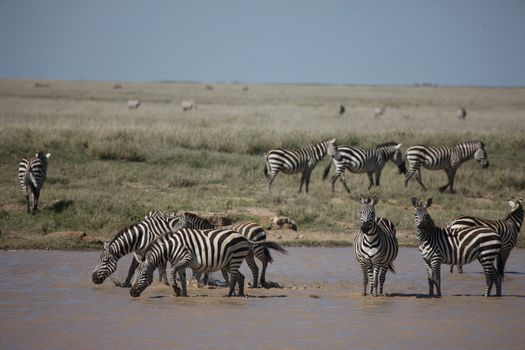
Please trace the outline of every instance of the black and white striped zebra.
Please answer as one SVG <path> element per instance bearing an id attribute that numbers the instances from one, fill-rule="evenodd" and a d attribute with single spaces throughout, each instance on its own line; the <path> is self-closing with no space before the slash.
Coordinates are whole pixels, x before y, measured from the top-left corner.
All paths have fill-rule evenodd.
<path id="1" fill-rule="evenodd" d="M 425 262 L 428 276 L 429 292 L 430 297 L 434 295 L 434 287 L 436 287 L 437 297 L 441 296 L 441 285 L 440 272 L 441 264 L 458 265 L 471 263 L 475 258 L 480 262 L 484 270 L 486 281 L 486 287 L 485 296 L 490 296 L 493 284 L 496 283 L 496 296 L 501 296 L 501 287 L 503 275 L 502 265 L 498 263 L 498 270 L 494 266 L 494 261 L 498 258 L 502 245 L 499 235 L 492 229 L 484 227 L 467 227 L 454 230 L 437 227 L 427 211 L 432 202 L 432 198 L 421 204 L 417 198 L 411 198 L 414 209 L 416 232 L 420 242 L 419 249 Z"/>
<path id="2" fill-rule="evenodd" d="M 323 159 L 327 154 L 332 157 L 336 157 L 337 150 L 336 139 L 330 139 L 309 147 L 292 150 L 281 148 L 272 149 L 265 154 L 265 164 L 264 171 L 268 184 L 268 188 L 270 192 L 272 183 L 279 172 L 287 174 L 294 174 L 301 173 L 299 193 L 302 191 L 303 185 L 305 186 L 305 191 L 308 192 L 311 173 L 319 161 Z"/>
<path id="3" fill-rule="evenodd" d="M 502 247 L 500 252 L 501 258 L 497 261 L 503 265 L 499 268 L 504 272 L 506 263 L 511 251 L 516 245 L 518 236 L 523 222 L 524 216 L 523 199 L 511 199 L 507 200 L 511 210 L 505 219 L 494 220 L 478 218 L 471 216 L 460 216 L 455 218 L 448 224 L 447 228 L 451 229 L 455 229 L 467 227 L 483 226 L 492 229 L 499 235 L 502 242 Z M 458 272 L 462 274 L 462 265 L 458 265 Z M 451 265 L 450 272 L 453 273 L 453 265 Z"/>
<path id="4" fill-rule="evenodd" d="M 18 176 L 19 178 L 21 188 L 26 198 L 27 212 L 31 212 L 34 214 L 37 210 L 40 193 L 45 181 L 47 169 L 48 160 L 51 156 L 50 152 L 46 154 L 39 152 L 32 158 L 23 158 L 19 164 Z M 29 197 L 31 197 L 32 210 L 31 211 Z"/>
<path id="5" fill-rule="evenodd" d="M 113 281 L 119 286 L 124 287 L 130 287 L 130 283 L 136 268 L 147 248 L 158 236 L 168 232 L 173 232 L 182 227 L 181 218 L 177 216 L 165 216 L 163 212 L 157 211 L 153 211 L 147 214 L 145 219 L 118 232 L 110 242 L 105 244 L 98 263 L 93 272 L 92 279 L 95 284 L 100 284 L 116 270 L 118 259 L 133 252 L 135 256 L 130 266 L 126 279 L 122 282 Z M 166 276 L 165 265 L 159 269 L 159 277 L 165 284 L 169 284 Z"/>
<path id="6" fill-rule="evenodd" d="M 369 189 L 373 186 L 379 186 L 381 173 L 386 163 L 390 161 L 394 162 L 397 166 L 400 173 L 406 173 L 406 167 L 400 147 L 402 145 L 394 142 L 390 142 L 378 145 L 373 149 L 366 149 L 355 146 L 338 146 L 336 155 L 324 170 L 323 179 L 324 181 L 328 175 L 333 161 L 335 168 L 335 173 L 331 179 L 332 193 L 335 189 L 335 184 L 338 178 L 344 186 L 348 193 L 351 192 L 346 183 L 344 172 L 347 168 L 351 173 L 367 173 L 369 180 Z"/>
<path id="7" fill-rule="evenodd" d="M 370 284 L 369 290 L 371 295 L 377 296 L 379 285 L 379 294 L 383 294 L 383 287 L 387 270 L 394 272 L 393 262 L 397 256 L 399 250 L 396 235 L 396 229 L 393 223 L 386 219 L 375 216 L 375 206 L 379 200 L 376 196 L 369 198 L 359 195 L 362 206 L 360 213 L 361 223 L 360 231 L 354 239 L 354 253 L 361 267 L 363 274 L 363 295 L 367 295 L 367 288 Z"/>
<path id="8" fill-rule="evenodd" d="M 438 188 L 442 193 L 448 186 L 450 193 L 454 193 L 453 185 L 456 172 L 462 163 L 473 158 L 477 160 L 483 168 L 487 168 L 489 165 L 484 143 L 480 141 L 466 141 L 452 146 L 437 147 L 426 145 L 418 145 L 410 147 L 406 152 L 406 158 L 409 164 L 409 169 L 405 179 L 405 186 L 407 186 L 409 180 L 414 177 L 425 191 L 426 189 L 421 179 L 421 166 L 431 170 L 444 170 L 448 178 L 447 184 Z"/>
<path id="9" fill-rule="evenodd" d="M 181 229 L 176 232 L 163 235 L 153 242 L 148 249 L 143 260 L 139 265 L 130 292 L 130 296 L 137 297 L 152 283 L 155 268 L 164 265 L 169 261 L 172 267 L 172 277 L 174 293 L 178 296 L 187 296 L 186 276 L 185 272 L 186 268 L 191 268 L 194 273 L 208 273 L 220 270 L 226 269 L 229 275 L 229 296 L 233 296 L 237 281 L 239 288 L 238 296 L 244 296 L 244 276 L 240 273 L 239 268 L 245 258 L 254 251 L 256 247 L 261 246 L 271 249 L 279 249 L 277 244 L 270 241 L 252 242 L 236 231 L 228 229 L 200 230 L 190 229 Z M 175 274 L 179 274 L 181 288 L 178 287 Z"/>
<path id="10" fill-rule="evenodd" d="M 194 214 L 188 213 L 184 213 L 187 217 L 180 222 L 189 222 L 185 227 L 191 228 L 208 229 L 219 228 L 235 230 L 251 241 L 258 242 L 264 241 L 268 238 L 265 229 L 257 223 L 251 222 L 243 222 L 221 227 L 216 226 L 207 220 Z M 259 269 L 254 258 L 256 258 L 262 263 L 262 269 L 260 277 L 260 284 L 263 288 L 266 284 L 265 275 L 268 264 L 273 262 L 272 256 L 269 250 L 263 246 L 257 246 L 254 250 L 253 254 L 247 256 L 246 261 L 252 273 L 253 278 L 252 287 L 255 288 L 259 288 Z M 277 250 L 281 253 L 285 254 L 288 252 L 280 246 Z M 201 280 L 198 276 L 196 280 Z"/>

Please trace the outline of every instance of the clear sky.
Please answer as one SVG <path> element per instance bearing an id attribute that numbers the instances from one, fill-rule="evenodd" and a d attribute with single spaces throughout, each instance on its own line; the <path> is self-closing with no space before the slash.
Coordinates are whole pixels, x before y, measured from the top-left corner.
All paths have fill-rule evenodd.
<path id="1" fill-rule="evenodd" d="M 130 0 L 0 0 L 0 78 L 71 79 L 139 81 L 168 80 L 188 80 L 204 82 L 258 82 L 356 84 L 410 84 L 426 82 L 447 85 L 525 86 L 525 0 L 365 0 L 359 1 L 317 0 L 290 1 L 284 0 L 233 1 L 165 0 L 138 1 Z"/>

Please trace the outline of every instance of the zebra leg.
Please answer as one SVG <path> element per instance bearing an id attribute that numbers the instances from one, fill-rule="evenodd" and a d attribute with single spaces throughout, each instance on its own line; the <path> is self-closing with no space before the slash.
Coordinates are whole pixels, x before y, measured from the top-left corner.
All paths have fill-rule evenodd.
<path id="1" fill-rule="evenodd" d="M 382 169 L 380 169 L 375 172 L 375 186 L 380 186 L 380 180 Z"/>
<path id="2" fill-rule="evenodd" d="M 308 193 L 309 191 L 309 186 L 312 170 L 313 169 L 309 169 L 306 174 L 305 183 L 305 192 Z"/>
<path id="3" fill-rule="evenodd" d="M 128 274 L 124 282 L 119 282 L 121 283 L 114 281 L 114 282 L 118 287 L 127 288 L 131 287 L 131 281 L 134 275 L 136 269 L 139 264 L 139 260 L 138 262 L 134 256 L 128 271 Z"/>
<path id="4" fill-rule="evenodd" d="M 25 194 L 27 209 L 27 213 L 31 213 L 31 208 L 30 204 L 29 195 L 27 192 L 27 190 Z"/>
<path id="5" fill-rule="evenodd" d="M 437 297 L 441 297 L 441 290 L 440 277 L 440 273 L 441 261 L 435 261 L 433 262 L 432 263 L 432 276 L 436 290 L 436 295 Z"/>
<path id="6" fill-rule="evenodd" d="M 246 261 L 252 273 L 253 279 L 252 288 L 259 288 L 258 284 L 259 270 L 257 265 L 254 259 L 254 257 L 253 253 L 251 253 L 246 257 Z"/>
<path id="7" fill-rule="evenodd" d="M 268 183 L 268 189 L 271 194 L 271 187 L 272 183 L 274 180 L 277 174 L 272 173 L 267 177 Z"/>
<path id="8" fill-rule="evenodd" d="M 39 190 L 35 188 L 31 190 L 32 208 L 32 214 L 35 214 L 37 210 L 38 200 L 39 194 Z"/>
<path id="9" fill-rule="evenodd" d="M 427 189 L 423 183 L 422 182 L 421 177 L 421 173 L 420 169 L 418 169 L 416 175 L 416 180 L 420 185 L 423 189 L 425 192 Z"/>
<path id="10" fill-rule="evenodd" d="M 377 297 L 378 293 L 379 277 L 380 271 L 380 267 L 376 266 L 374 266 L 373 271 L 372 286 L 372 290 L 371 294 L 375 297 Z"/>
<path id="11" fill-rule="evenodd" d="M 367 290 L 369 278 L 368 277 L 369 271 L 368 267 L 364 264 L 361 264 L 361 268 L 363 273 L 363 296 L 366 296 L 367 294 Z"/>
<path id="12" fill-rule="evenodd" d="M 230 279 L 229 276 L 228 270 L 224 268 L 225 269 L 221 269 L 221 272 L 225 281 L 226 285 L 228 286 L 230 285 L 229 280 Z"/>
<path id="13" fill-rule="evenodd" d="M 181 286 L 182 291 L 180 295 L 176 295 L 179 296 L 188 297 L 187 289 L 186 274 L 186 269 L 185 267 L 177 269 L 177 272 L 179 275 Z M 176 291 L 175 289 L 175 293 L 177 293 Z"/>
<path id="14" fill-rule="evenodd" d="M 165 285 L 169 285 L 169 283 L 167 275 L 167 265 L 165 264 L 163 264 L 158 267 L 159 277 L 159 282 L 164 282 Z"/>
<path id="15" fill-rule="evenodd" d="M 462 274 L 463 273 L 462 264 L 459 264 L 457 269 L 458 271 L 458 273 Z"/>
<path id="16" fill-rule="evenodd" d="M 416 173 L 416 169 L 411 168 L 407 173 L 405 177 L 405 187 L 407 187 L 408 183 L 415 174 Z"/>
<path id="17" fill-rule="evenodd" d="M 500 259 L 501 260 L 497 260 L 498 270 L 500 270 L 504 272 L 505 270 L 506 261 L 507 261 L 510 254 L 510 250 L 509 249 L 505 249 L 504 251 L 503 247 L 500 251 L 501 256 Z M 501 266 L 498 265 L 501 263 Z"/>
<path id="18" fill-rule="evenodd" d="M 368 190 L 374 185 L 373 174 L 373 172 L 367 172 L 368 177 L 369 179 L 369 183 Z"/>
<path id="19" fill-rule="evenodd" d="M 379 283 L 380 281 L 379 288 L 380 286 L 379 293 L 381 295 L 383 295 L 383 291 L 384 283 L 386 278 L 387 268 L 385 267 L 381 267 L 380 270 Z"/>
<path id="20" fill-rule="evenodd" d="M 429 291 L 428 293 L 430 297 L 434 295 L 434 284 L 432 268 L 429 262 L 425 261 L 425 266 L 427 271 L 427 275 Z"/>
<path id="21" fill-rule="evenodd" d="M 265 287 L 266 285 L 265 275 L 268 264 L 268 262 L 266 258 L 264 257 L 262 257 L 258 259 L 261 261 L 262 265 L 262 267 L 260 281 L 262 287 Z"/>
<path id="22" fill-rule="evenodd" d="M 240 297 L 244 297 L 245 296 L 244 291 L 244 284 L 245 278 L 243 274 L 239 271 L 237 271 L 238 277 L 237 276 L 237 281 L 239 292 L 238 296 Z"/>
<path id="23" fill-rule="evenodd" d="M 340 178 L 340 181 L 344 186 L 347 192 L 350 193 L 350 190 L 346 182 L 346 180 L 344 174 L 342 174 Z"/>
<path id="24" fill-rule="evenodd" d="M 173 283 L 172 287 L 174 291 L 175 295 L 175 296 L 179 297 L 181 294 L 181 289 L 178 287 L 177 282 L 176 276 L 180 268 L 174 269 L 176 268 L 172 268 L 172 271 L 171 271 Z M 182 285 L 185 289 L 185 284 L 186 283 L 182 284 L 182 278 L 181 280 L 181 287 Z M 180 274 L 179 275 L 180 277 Z"/>
<path id="25" fill-rule="evenodd" d="M 335 191 L 335 184 L 337 180 L 341 175 L 336 172 L 332 177 L 331 180 L 331 188 L 333 194 Z M 342 182 L 342 179 L 341 180 Z"/>
<path id="26" fill-rule="evenodd" d="M 299 192 L 300 194 L 302 191 L 303 185 L 305 181 L 306 175 L 305 176 L 306 170 L 301 173 L 300 185 Z"/>

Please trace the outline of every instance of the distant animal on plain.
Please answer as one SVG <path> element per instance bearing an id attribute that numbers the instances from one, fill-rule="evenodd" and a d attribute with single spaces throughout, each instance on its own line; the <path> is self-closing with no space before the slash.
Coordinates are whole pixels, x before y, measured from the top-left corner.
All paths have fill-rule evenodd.
<path id="1" fill-rule="evenodd" d="M 340 104 L 339 107 L 339 115 L 343 115 L 345 113 L 346 109 L 344 105 Z"/>
<path id="2" fill-rule="evenodd" d="M 21 187 L 26 199 L 27 208 L 27 212 L 35 213 L 37 209 L 40 193 L 46 178 L 47 166 L 47 160 L 51 157 L 51 153 L 44 154 L 43 152 L 39 152 L 32 158 L 23 158 L 19 164 L 19 168 L 18 175 Z M 32 205 L 32 211 L 30 207 L 29 197 L 31 197 Z"/>
<path id="3" fill-rule="evenodd" d="M 377 117 L 383 116 L 385 113 L 385 107 L 376 107 L 374 110 L 374 116 Z"/>
<path id="4" fill-rule="evenodd" d="M 127 105 L 129 110 L 130 109 L 138 109 L 141 104 L 141 100 L 137 99 L 131 99 L 133 100 L 128 100 Z"/>
<path id="5" fill-rule="evenodd" d="M 461 108 L 457 111 L 457 115 L 456 113 L 458 119 L 465 119 L 467 115 L 467 113 L 466 109 L 462 107 L 463 108 Z"/>
<path id="6" fill-rule="evenodd" d="M 193 109 L 197 109 L 197 105 L 195 101 L 193 100 L 183 100 L 181 104 L 182 110 L 185 111 L 189 111 Z"/>

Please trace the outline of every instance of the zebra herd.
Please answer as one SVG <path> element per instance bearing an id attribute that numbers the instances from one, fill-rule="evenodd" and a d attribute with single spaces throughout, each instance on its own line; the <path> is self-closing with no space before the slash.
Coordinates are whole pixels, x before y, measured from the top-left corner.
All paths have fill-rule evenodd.
<path id="1" fill-rule="evenodd" d="M 405 188 L 411 179 L 417 181 L 425 191 L 426 189 L 421 179 L 421 166 L 430 170 L 444 170 L 448 178 L 448 183 L 438 189 L 442 192 L 449 188 L 449 193 L 454 193 L 453 185 L 456 172 L 462 163 L 473 158 L 478 161 L 483 168 L 487 168 L 489 164 L 484 142 L 478 141 L 466 141 L 450 146 L 437 147 L 429 145 L 415 145 L 406 150 L 406 159 L 409 164 L 408 172 L 403 157 L 400 143 L 392 142 L 377 145 L 374 149 L 367 149 L 356 146 L 336 145 L 336 139 L 330 139 L 314 145 L 293 150 L 281 148 L 272 149 L 265 154 L 265 164 L 264 171 L 270 193 L 272 183 L 279 172 L 287 174 L 302 173 L 299 191 L 301 193 L 304 183 L 306 192 L 308 192 L 311 173 L 319 161 L 328 155 L 332 158 L 323 175 L 323 181 L 328 175 L 333 161 L 335 168 L 335 173 L 331 179 L 331 188 L 334 193 L 337 178 L 341 181 L 348 193 L 350 191 L 344 176 L 344 171 L 348 170 L 353 173 L 367 173 L 369 180 L 369 189 L 373 186 L 379 186 L 381 173 L 386 163 L 391 160 L 398 167 L 399 173 L 405 174 Z"/>
<path id="2" fill-rule="evenodd" d="M 177 296 L 187 296 L 186 271 L 190 267 L 199 281 L 202 273 L 206 284 L 209 272 L 220 271 L 229 287 L 228 296 L 244 296 L 244 277 L 238 269 L 245 260 L 252 274 L 252 288 L 267 286 L 266 271 L 268 264 L 274 262 L 270 250 L 285 254 L 287 250 L 277 243 L 267 240 L 266 230 L 257 223 L 244 222 L 222 227 L 218 227 L 202 217 L 186 212 L 165 213 L 161 211 L 151 211 L 139 222 L 119 231 L 110 242 L 105 244 L 98 263 L 92 274 L 94 284 L 101 284 L 116 271 L 119 259 L 133 252 L 134 257 L 124 281 L 114 281 L 117 286 L 130 288 L 130 296 L 137 297 L 152 283 L 154 270 L 159 269 L 159 280 L 172 287 Z M 392 161 L 405 176 L 405 186 L 413 178 L 426 190 L 421 180 L 421 166 L 431 170 L 444 169 L 448 178 L 447 184 L 439 188 L 440 192 L 447 189 L 453 194 L 454 178 L 459 165 L 474 157 L 485 169 L 489 164 L 484 143 L 480 141 L 467 141 L 448 147 L 418 145 L 408 148 L 406 156 L 409 166 L 407 170 L 399 142 L 382 143 L 371 150 L 355 146 L 338 146 L 334 138 L 309 147 L 294 150 L 279 148 L 266 152 L 264 169 L 270 193 L 272 183 L 279 172 L 290 174 L 302 173 L 299 192 L 304 188 L 308 193 L 311 174 L 318 163 L 328 154 L 332 159 L 323 174 L 323 179 L 327 178 L 333 161 L 336 173 L 331 178 L 332 193 L 338 178 L 349 193 L 344 174 L 345 170 L 355 173 L 368 173 L 369 187 L 380 185 L 381 172 L 388 161 Z M 428 212 L 432 202 L 432 197 L 422 203 L 416 198 L 412 198 L 416 234 L 419 240 L 419 249 L 426 266 L 430 295 L 441 296 L 440 264 L 456 265 L 461 273 L 462 266 L 477 259 L 482 266 L 486 280 L 485 296 L 490 296 L 494 283 L 496 287 L 496 295 L 500 297 L 506 261 L 517 240 L 524 216 L 522 199 L 509 199 L 511 211 L 504 220 L 489 220 L 467 216 L 454 218 L 446 228 L 437 227 Z M 388 219 L 376 216 L 375 207 L 379 200 L 377 196 L 369 198 L 359 194 L 361 227 L 354 240 L 354 254 L 363 272 L 363 294 L 382 295 L 387 271 L 395 272 L 394 263 L 399 251 L 395 225 Z M 34 158 L 24 158 L 19 165 L 19 182 L 26 198 L 27 211 L 36 213 L 40 192 L 46 178 L 48 154 L 38 152 Z M 171 275 L 166 274 L 168 261 L 171 267 Z M 256 259 L 260 261 L 262 268 L 260 275 Z"/>

